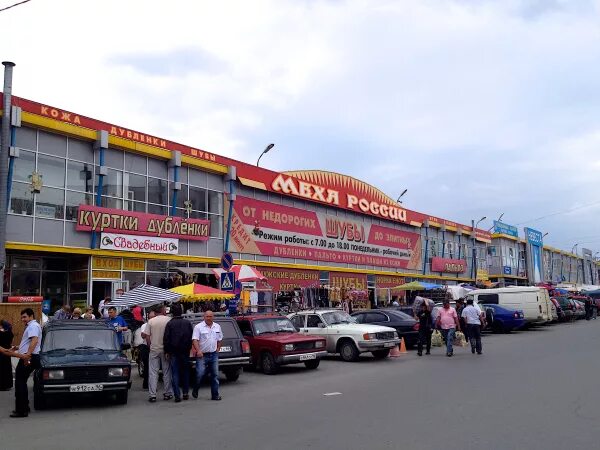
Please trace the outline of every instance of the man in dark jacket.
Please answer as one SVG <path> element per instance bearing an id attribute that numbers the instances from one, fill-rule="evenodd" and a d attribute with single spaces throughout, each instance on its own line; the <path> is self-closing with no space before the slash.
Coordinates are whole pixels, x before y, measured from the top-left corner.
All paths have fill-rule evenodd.
<path id="1" fill-rule="evenodd" d="M 189 357 L 192 345 L 192 338 L 193 328 L 191 322 L 182 317 L 182 306 L 179 304 L 174 304 L 171 309 L 173 316 L 172 320 L 167 323 L 164 335 L 164 351 L 170 360 L 172 375 L 172 384 L 176 403 L 181 402 L 180 380 L 183 393 L 183 400 L 189 400 L 189 374 L 190 370 Z"/>

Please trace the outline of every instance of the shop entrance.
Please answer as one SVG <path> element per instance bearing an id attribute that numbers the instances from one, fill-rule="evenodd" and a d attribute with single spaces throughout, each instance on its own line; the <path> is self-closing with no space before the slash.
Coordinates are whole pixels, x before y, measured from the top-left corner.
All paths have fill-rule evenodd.
<path id="1" fill-rule="evenodd" d="M 95 311 L 97 311 L 99 302 L 106 297 L 110 297 L 112 294 L 112 281 L 107 281 L 93 280 L 92 285 L 92 305 Z"/>

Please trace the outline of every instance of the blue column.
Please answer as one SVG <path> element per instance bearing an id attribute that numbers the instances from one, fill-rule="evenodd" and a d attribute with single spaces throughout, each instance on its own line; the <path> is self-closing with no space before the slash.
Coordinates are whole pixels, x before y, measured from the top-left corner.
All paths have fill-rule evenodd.
<path id="1" fill-rule="evenodd" d="M 229 206 L 227 226 L 226 234 L 225 239 L 224 251 L 227 252 L 229 251 L 230 232 L 231 230 L 232 217 L 234 206 L 234 180 L 230 179 L 229 182 Z"/>
<path id="2" fill-rule="evenodd" d="M 428 227 L 425 227 L 425 248 L 423 264 L 422 273 L 424 275 L 426 274 L 426 270 L 428 259 L 428 247 L 429 243 L 428 234 Z"/>
<path id="3" fill-rule="evenodd" d="M 103 190 L 103 183 L 104 175 L 100 174 L 98 176 L 99 180 L 96 195 L 96 201 L 95 203 L 97 207 L 101 207 L 101 201 Z M 103 167 L 105 158 L 104 149 L 103 147 L 99 147 L 99 167 Z M 93 230 L 91 237 L 91 242 L 90 246 L 92 249 L 96 248 L 97 232 Z"/>
<path id="4" fill-rule="evenodd" d="M 175 189 L 173 191 L 172 199 L 171 212 L 171 216 L 175 216 L 176 214 L 177 197 L 178 191 L 179 190 Z M 173 168 L 174 172 L 173 173 L 173 180 L 175 184 L 179 181 L 178 170 L 178 166 L 174 165 Z"/>

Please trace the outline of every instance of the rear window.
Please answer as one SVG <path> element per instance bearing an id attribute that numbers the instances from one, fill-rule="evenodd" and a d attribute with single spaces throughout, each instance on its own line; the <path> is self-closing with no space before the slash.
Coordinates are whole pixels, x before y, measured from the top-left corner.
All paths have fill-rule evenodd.
<path id="1" fill-rule="evenodd" d="M 221 327 L 224 339 L 240 338 L 239 337 L 239 335 L 235 325 L 232 321 L 227 320 L 225 321 L 216 321 Z"/>
<path id="2" fill-rule="evenodd" d="M 487 304 L 498 304 L 499 302 L 499 298 L 498 294 L 479 294 L 478 297 L 478 303 Z"/>

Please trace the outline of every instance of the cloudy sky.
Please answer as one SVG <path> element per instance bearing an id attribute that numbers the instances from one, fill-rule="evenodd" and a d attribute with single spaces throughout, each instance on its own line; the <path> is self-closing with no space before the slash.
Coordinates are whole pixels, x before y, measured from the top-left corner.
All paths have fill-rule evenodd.
<path id="1" fill-rule="evenodd" d="M 486 216 L 491 220 L 503 213 L 505 222 L 549 232 L 545 242 L 570 251 L 574 243 L 600 251 L 600 2 L 589 0 L 369 0 L 211 1 L 35 0 L 0 13 L 0 23 L 5 31 L 0 56 L 15 62 L 14 94 L 253 163 L 267 143 L 274 142 L 277 147 L 260 163 L 274 170 L 323 169 L 351 175 L 368 182 L 394 197 L 407 188 L 405 207 L 464 223 Z M 0 8 L 17 1 L 0 0 Z"/>

